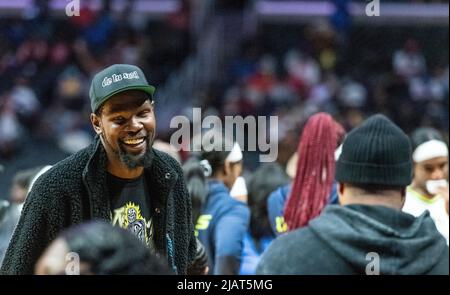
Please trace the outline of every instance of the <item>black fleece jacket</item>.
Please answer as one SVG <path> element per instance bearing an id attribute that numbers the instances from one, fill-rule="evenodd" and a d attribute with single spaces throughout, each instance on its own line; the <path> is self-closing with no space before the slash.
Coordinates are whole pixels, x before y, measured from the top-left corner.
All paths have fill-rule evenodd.
<path id="1" fill-rule="evenodd" d="M 37 260 L 51 241 L 55 239 L 62 230 L 70 226 L 92 219 L 111 220 L 111 211 L 108 188 L 106 182 L 106 170 L 107 156 L 98 136 L 90 146 L 59 162 L 37 180 L 28 196 L 20 219 L 7 250 L 1 269 L 0 274 L 32 274 Z M 152 163 L 144 169 L 146 180 L 151 191 L 152 218 L 155 231 L 154 236 L 157 252 L 167 257 L 169 264 L 177 274 L 185 274 L 195 256 L 196 250 L 196 243 L 191 216 L 191 201 L 183 177 L 181 168 L 177 162 L 165 153 L 152 149 L 153 157 Z"/>

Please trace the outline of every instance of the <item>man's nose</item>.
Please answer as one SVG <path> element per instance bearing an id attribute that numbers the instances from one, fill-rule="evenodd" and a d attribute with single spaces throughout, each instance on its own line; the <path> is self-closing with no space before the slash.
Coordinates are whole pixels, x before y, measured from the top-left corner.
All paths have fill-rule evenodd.
<path id="1" fill-rule="evenodd" d="M 443 179 L 445 177 L 444 172 L 444 170 L 440 168 L 437 168 L 436 170 L 435 168 L 431 175 L 431 180 L 436 180 Z"/>
<path id="2" fill-rule="evenodd" d="M 142 127 L 143 127 L 141 123 L 137 117 L 132 117 L 130 120 L 128 125 L 127 126 L 127 131 L 136 132 L 142 129 Z"/>

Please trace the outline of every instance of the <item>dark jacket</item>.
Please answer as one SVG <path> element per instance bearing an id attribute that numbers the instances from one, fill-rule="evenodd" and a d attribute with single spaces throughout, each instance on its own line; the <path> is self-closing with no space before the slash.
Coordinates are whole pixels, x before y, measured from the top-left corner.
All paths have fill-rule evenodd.
<path id="1" fill-rule="evenodd" d="M 444 238 L 440 235 L 428 213 L 425 213 L 418 218 L 400 211 L 381 206 L 353 205 L 344 206 L 330 205 L 324 210 L 320 216 L 311 221 L 308 226 L 283 235 L 276 239 L 263 256 L 257 270 L 257 274 L 306 274 L 310 275 L 321 274 L 368 274 L 373 274 L 377 269 L 376 261 L 379 261 L 379 274 L 449 274 L 449 249 Z"/>
<path id="2" fill-rule="evenodd" d="M 287 200 L 289 196 L 291 190 L 292 184 L 289 184 L 278 188 L 273 192 L 269 196 L 267 200 L 267 208 L 269 220 L 273 233 L 277 236 L 286 232 L 287 230 L 287 226 L 284 220 L 284 208 Z M 334 181 L 332 188 L 329 199 L 328 204 L 338 204 L 337 185 Z"/>
<path id="3" fill-rule="evenodd" d="M 90 219 L 111 220 L 111 210 L 107 185 L 106 154 L 98 136 L 90 146 L 59 162 L 37 180 L 32 189 L 25 203 L 19 223 L 15 231 L 1 267 L 1 274 L 29 274 L 33 273 L 35 263 L 44 250 L 58 235 L 63 229 Z M 195 256 L 196 244 L 191 216 L 191 202 L 184 181 L 181 168 L 177 162 L 165 153 L 152 149 L 153 157 L 151 165 L 144 170 L 146 180 L 151 191 L 151 203 L 156 252 L 167 257 L 169 264 L 173 270 L 180 274 L 184 274 Z"/>
<path id="4" fill-rule="evenodd" d="M 250 214 L 249 210 L 245 204 L 234 199 L 230 196 L 227 188 L 220 181 L 209 181 L 209 191 L 206 203 L 196 227 L 198 231 L 198 237 L 205 247 L 208 255 L 209 273 L 219 275 L 231 275 L 239 273 L 244 236 L 248 229 Z"/>

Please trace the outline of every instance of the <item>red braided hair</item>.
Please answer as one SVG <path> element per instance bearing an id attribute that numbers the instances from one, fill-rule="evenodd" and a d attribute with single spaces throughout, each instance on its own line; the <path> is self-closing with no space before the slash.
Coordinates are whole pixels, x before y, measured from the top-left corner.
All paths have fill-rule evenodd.
<path id="1" fill-rule="evenodd" d="M 327 203 L 330 195 L 335 174 L 335 161 L 334 154 L 339 141 L 345 133 L 344 129 L 340 124 L 333 120 L 331 116 L 325 113 L 318 113 L 309 118 L 303 130 L 297 150 L 298 158 L 296 174 L 289 197 L 285 205 L 284 217 L 289 229 L 293 230 L 307 225 L 310 220 L 319 215 Z"/>

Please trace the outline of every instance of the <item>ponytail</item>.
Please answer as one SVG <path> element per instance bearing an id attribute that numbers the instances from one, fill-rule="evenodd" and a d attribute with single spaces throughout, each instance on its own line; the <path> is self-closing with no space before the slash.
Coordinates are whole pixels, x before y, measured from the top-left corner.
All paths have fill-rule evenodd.
<path id="1" fill-rule="evenodd" d="M 221 132 L 212 137 L 213 141 L 208 140 L 208 138 L 202 138 L 202 150 L 199 154 L 192 157 L 183 165 L 183 169 L 186 185 L 192 201 L 193 219 L 195 225 L 207 200 L 209 189 L 206 179 L 209 177 L 214 177 L 219 170 L 223 169 L 226 159 L 230 152 L 225 150 L 226 147 L 233 146 L 233 140 L 224 137 Z"/>
<path id="2" fill-rule="evenodd" d="M 186 183 L 188 191 L 192 201 L 192 208 L 193 212 L 192 217 L 195 225 L 201 213 L 203 207 L 206 202 L 207 197 L 208 193 L 208 187 L 206 182 L 205 169 L 204 163 L 203 166 L 198 159 L 192 156 L 183 166 L 183 170 Z"/>
<path id="3" fill-rule="evenodd" d="M 298 159 L 296 173 L 290 194 L 285 205 L 284 217 L 290 231 L 307 225 L 310 220 L 319 215 L 327 203 L 331 192 L 335 173 L 335 151 L 345 131 L 342 126 L 333 120 L 331 116 L 325 113 L 319 113 L 310 117 L 305 126 L 300 139 L 298 147 Z"/>

